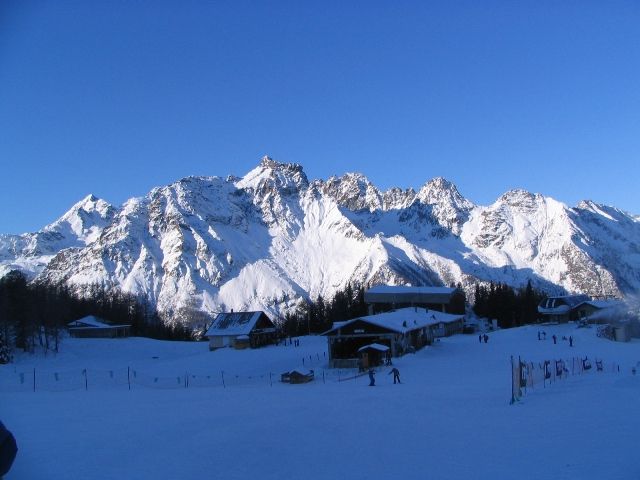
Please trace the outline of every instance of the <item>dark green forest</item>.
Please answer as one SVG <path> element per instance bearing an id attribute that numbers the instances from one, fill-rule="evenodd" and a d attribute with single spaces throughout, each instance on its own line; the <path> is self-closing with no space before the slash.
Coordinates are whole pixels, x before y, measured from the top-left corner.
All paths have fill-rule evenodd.
<path id="1" fill-rule="evenodd" d="M 0 279 L 0 362 L 4 361 L 13 349 L 18 349 L 28 352 L 33 352 L 37 346 L 52 352 L 58 351 L 62 330 L 71 321 L 91 314 L 110 323 L 131 325 L 132 335 L 149 337 L 159 339 L 176 339 L 183 340 L 192 339 L 193 335 L 189 328 L 178 326 L 169 326 L 163 323 L 154 309 L 141 299 L 133 295 L 94 285 L 81 297 L 76 295 L 67 287 L 61 285 L 55 286 L 28 282 L 22 273 L 13 271 Z"/>
<path id="2" fill-rule="evenodd" d="M 57 352 L 63 330 L 70 321 L 92 314 L 110 323 L 131 325 L 131 335 L 168 340 L 194 340 L 194 330 L 188 326 L 170 325 L 162 321 L 156 310 L 140 297 L 98 285 L 91 286 L 80 296 L 73 293 L 67 286 L 29 283 L 22 273 L 14 271 L 0 279 L 0 363 L 9 361 L 14 348 L 33 353 L 37 346 L 46 351 Z M 365 286 L 348 284 L 345 289 L 338 291 L 333 298 L 327 300 L 319 296 L 314 301 L 301 303 L 296 311 L 274 320 L 284 336 L 296 336 L 321 333 L 330 329 L 334 321 L 344 321 L 368 314 L 368 307 L 364 301 Z M 537 306 L 545 294 L 534 289 L 529 281 L 526 287 L 517 290 L 503 283 L 475 286 L 473 312 L 478 316 L 497 320 L 500 328 L 509 328 L 538 322 Z M 451 303 L 447 308 L 448 313 L 464 314 L 468 306 L 462 289 L 459 284 Z M 377 307 L 377 312 L 384 311 L 385 307 Z"/>

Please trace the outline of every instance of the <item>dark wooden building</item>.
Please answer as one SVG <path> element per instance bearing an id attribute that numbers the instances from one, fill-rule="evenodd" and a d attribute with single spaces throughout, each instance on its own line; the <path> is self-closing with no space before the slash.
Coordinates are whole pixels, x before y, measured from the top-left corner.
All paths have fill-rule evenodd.
<path id="1" fill-rule="evenodd" d="M 107 338 L 126 337 L 130 336 L 130 331 L 131 325 L 118 325 L 110 324 L 105 321 L 94 316 L 87 316 L 67 324 L 67 329 L 70 335 L 74 337 L 85 338 Z"/>
<path id="2" fill-rule="evenodd" d="M 445 312 L 448 305 L 450 305 L 457 289 L 446 287 L 422 287 L 400 286 L 379 285 L 366 290 L 364 294 L 364 302 L 369 305 L 369 314 L 373 314 L 377 307 L 383 308 L 388 307 L 394 309 L 398 309 L 408 307 L 420 307 Z"/>
<path id="3" fill-rule="evenodd" d="M 454 334 L 462 331 L 464 319 L 463 315 L 455 315 L 417 307 L 413 307 L 372 315 L 357 318 L 347 321 L 334 323 L 333 328 L 323 334 L 328 337 L 329 363 L 330 368 L 354 368 L 362 366 L 363 353 L 367 354 L 369 358 L 374 357 L 378 363 L 383 355 L 371 355 L 371 345 L 377 345 L 378 352 L 382 346 L 388 348 L 388 356 L 393 357 L 398 357 L 408 352 L 417 350 L 431 343 L 434 338 Z"/>
<path id="4" fill-rule="evenodd" d="M 217 315 L 212 325 L 204 335 L 209 339 L 209 346 L 210 350 L 229 346 L 241 349 L 246 347 L 257 348 L 264 345 L 275 343 L 277 339 L 277 330 L 275 326 L 268 316 L 263 311 L 257 311 L 253 312 L 237 312 L 221 313 Z"/>

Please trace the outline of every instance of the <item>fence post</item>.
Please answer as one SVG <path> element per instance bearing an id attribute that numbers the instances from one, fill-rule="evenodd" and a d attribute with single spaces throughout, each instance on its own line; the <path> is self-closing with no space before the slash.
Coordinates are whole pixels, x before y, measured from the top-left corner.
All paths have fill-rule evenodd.
<path id="1" fill-rule="evenodd" d="M 514 378 L 515 380 L 514 365 L 514 359 L 513 355 L 511 356 L 510 357 L 511 374 L 512 386 L 512 394 L 510 404 L 514 404 L 517 400 L 516 395 L 516 388 Z"/>

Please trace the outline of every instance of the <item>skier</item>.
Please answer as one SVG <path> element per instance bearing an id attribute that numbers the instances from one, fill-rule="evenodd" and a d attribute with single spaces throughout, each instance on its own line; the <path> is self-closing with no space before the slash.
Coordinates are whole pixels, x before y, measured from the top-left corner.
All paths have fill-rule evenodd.
<path id="1" fill-rule="evenodd" d="M 370 382 L 369 386 L 375 386 L 375 371 L 372 369 L 370 369 L 369 372 L 369 376 Z"/>
<path id="2" fill-rule="evenodd" d="M 489 338 L 487 334 L 484 334 L 483 339 L 485 344 L 487 343 Z"/>
<path id="3" fill-rule="evenodd" d="M 573 345 L 573 340 L 572 336 L 569 336 L 569 342 L 571 348 Z"/>
<path id="4" fill-rule="evenodd" d="M 553 342 L 555 345 L 557 342 L 557 337 L 555 334 L 552 336 Z"/>
<path id="5" fill-rule="evenodd" d="M 3 423 L 0 420 L 0 479 L 10 470 L 17 453 L 17 446 L 15 438 L 9 430 L 7 430 Z"/>
<path id="6" fill-rule="evenodd" d="M 480 334 L 478 338 L 479 338 L 479 343 L 482 343 L 482 334 Z"/>
<path id="7" fill-rule="evenodd" d="M 402 383 L 400 381 L 399 371 L 395 366 L 389 373 L 389 374 L 393 374 L 393 383 L 396 384 L 396 380 L 398 384 Z"/>

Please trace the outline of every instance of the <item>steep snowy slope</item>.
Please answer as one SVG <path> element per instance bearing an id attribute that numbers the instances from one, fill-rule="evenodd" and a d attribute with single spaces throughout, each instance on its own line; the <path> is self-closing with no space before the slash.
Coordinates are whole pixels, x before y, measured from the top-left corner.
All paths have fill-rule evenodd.
<path id="1" fill-rule="evenodd" d="M 56 253 L 64 249 L 83 247 L 95 241 L 107 225 L 111 223 L 117 211 L 114 207 L 102 200 L 92 195 L 88 196 L 76 204 L 59 219 L 35 233 L 28 233 L 20 235 L 6 235 L 0 234 L 0 277 L 12 270 L 20 270 L 26 273 L 28 277 L 32 278 L 43 270 Z"/>
<path id="2" fill-rule="evenodd" d="M 276 315 L 294 308 L 302 298 L 330 297 L 349 282 L 426 285 L 459 284 L 471 290 L 476 281 L 502 281 L 519 287 L 529 280 L 542 289 L 586 292 L 595 295 L 618 295 L 637 291 L 640 286 L 640 227 L 637 217 L 587 201 L 572 209 L 548 197 L 519 190 L 508 191 L 490 206 L 477 206 L 465 199 L 451 183 L 441 178 L 432 179 L 419 190 L 394 188 L 382 193 L 365 176 L 355 173 L 310 182 L 299 164 L 283 164 L 266 157 L 243 177 L 188 177 L 167 186 L 153 189 L 146 197 L 128 200 L 119 210 L 89 196 L 60 219 L 34 235 L 0 236 L 0 265 L 4 273 L 16 267 L 46 282 L 66 282 L 80 291 L 95 283 L 120 288 L 147 298 L 171 318 L 184 318 L 184 310 L 264 309 Z"/>

